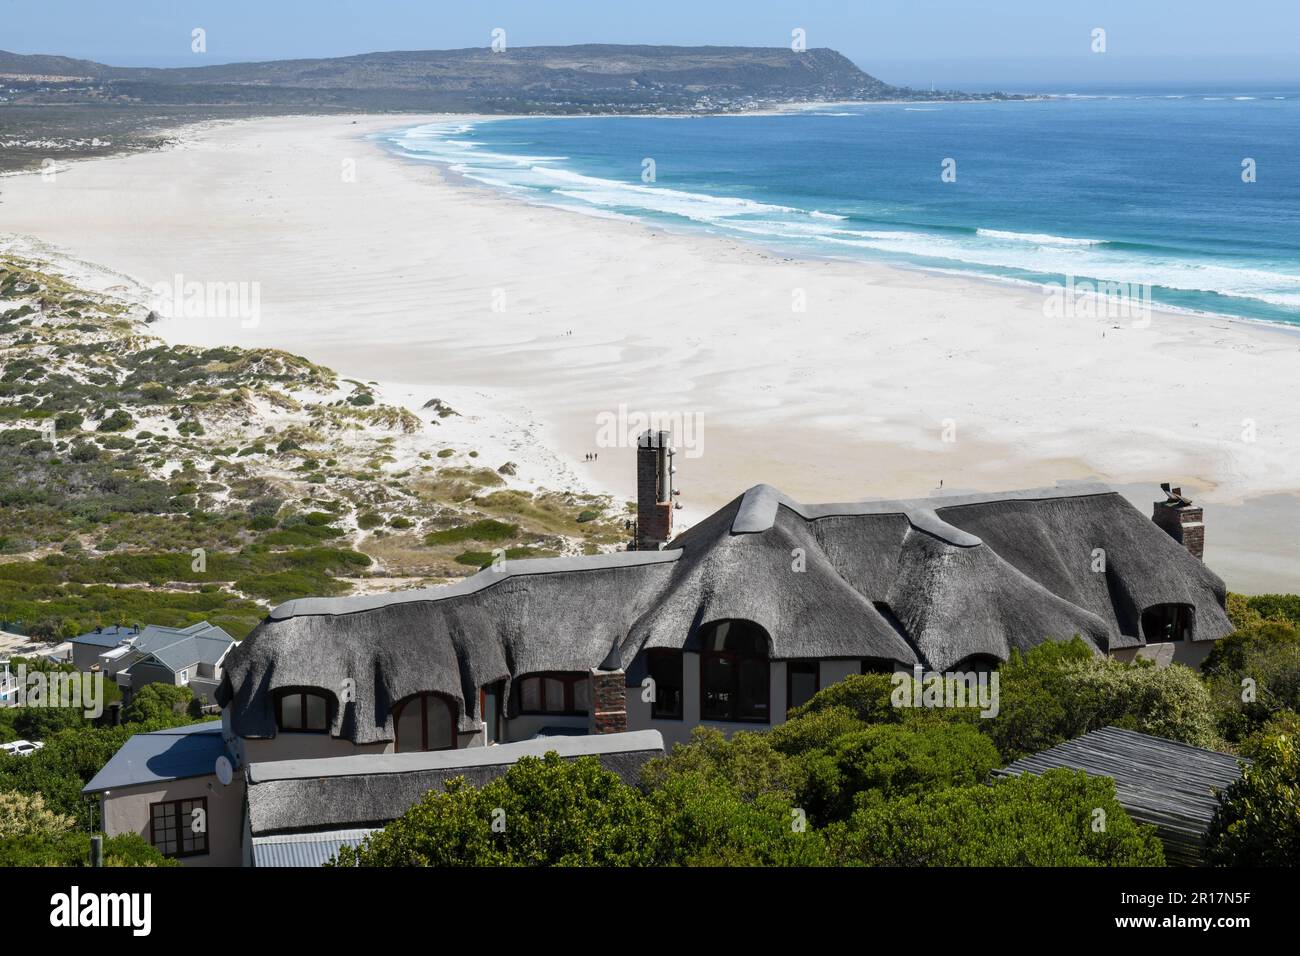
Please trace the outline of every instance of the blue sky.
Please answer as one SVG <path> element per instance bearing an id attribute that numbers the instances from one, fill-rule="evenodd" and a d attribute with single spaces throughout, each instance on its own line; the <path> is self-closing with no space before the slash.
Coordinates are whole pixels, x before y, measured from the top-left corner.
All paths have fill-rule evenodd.
<path id="1" fill-rule="evenodd" d="M 209 48 L 202 62 L 342 55 L 379 50 L 487 46 L 492 28 L 503 27 L 512 46 L 593 42 L 787 46 L 792 28 L 806 29 L 810 46 L 831 46 L 888 82 L 922 86 L 1056 90 L 1100 86 L 1225 86 L 1260 82 L 1300 88 L 1300 0 L 1087 0 L 808 0 L 802 3 L 771 0 L 511 0 L 461 0 L 0 0 L 0 50 L 62 54 L 119 65 L 194 65 L 199 58 L 189 50 L 191 28 L 206 28 Z M 1103 56 L 1089 52 L 1090 34 L 1094 27 L 1106 28 L 1108 50 Z"/>

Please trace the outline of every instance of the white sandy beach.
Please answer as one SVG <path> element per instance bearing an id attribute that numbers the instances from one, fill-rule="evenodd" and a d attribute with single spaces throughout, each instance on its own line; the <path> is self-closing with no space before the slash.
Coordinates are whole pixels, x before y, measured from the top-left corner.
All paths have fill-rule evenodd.
<path id="1" fill-rule="evenodd" d="M 594 487 L 631 497 L 632 451 L 597 445 L 598 416 L 627 410 L 685 416 L 700 440 L 677 459 L 686 517 L 697 518 L 763 480 L 806 502 L 900 496 L 1027 487 L 1094 477 L 1118 485 L 1148 512 L 1160 480 L 1174 480 L 1207 505 L 1207 562 L 1237 590 L 1300 590 L 1300 334 L 1255 323 L 1157 312 L 1145 329 L 1125 319 L 1046 318 L 1041 291 L 860 263 L 791 260 L 733 242 L 535 206 L 448 179 L 431 166 L 395 159 L 361 138 L 366 132 L 415 124 L 425 117 L 283 117 L 188 130 L 180 147 L 166 151 L 76 163 L 51 179 L 28 175 L 0 178 L 0 248 L 100 266 L 145 287 L 176 281 L 259 283 L 260 313 L 255 328 L 237 318 L 168 319 L 153 329 L 173 342 L 288 348 L 355 378 L 391 383 L 415 402 L 436 396 L 512 422 Z M 806 312 L 791 308 L 795 295 L 806 296 Z"/>

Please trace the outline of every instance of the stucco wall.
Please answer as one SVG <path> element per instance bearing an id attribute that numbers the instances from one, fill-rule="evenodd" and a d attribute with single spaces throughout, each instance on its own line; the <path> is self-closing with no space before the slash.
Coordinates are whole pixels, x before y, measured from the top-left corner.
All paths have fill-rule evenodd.
<path id="1" fill-rule="evenodd" d="M 208 854 L 180 858 L 184 866 L 238 866 L 242 863 L 241 841 L 245 784 L 242 772 L 237 772 L 229 786 L 223 786 L 213 775 L 139 786 L 116 788 L 101 797 L 104 832 L 111 837 L 126 833 L 138 833 L 147 843 L 150 839 L 150 805 L 161 801 L 207 798 Z"/>

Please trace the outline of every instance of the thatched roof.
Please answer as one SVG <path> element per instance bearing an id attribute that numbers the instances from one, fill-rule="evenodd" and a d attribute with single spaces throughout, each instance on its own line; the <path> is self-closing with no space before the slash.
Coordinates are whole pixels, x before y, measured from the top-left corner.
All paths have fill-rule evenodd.
<path id="1" fill-rule="evenodd" d="M 772 658 L 873 658 L 946 670 L 974 655 L 1006 659 L 1012 649 L 1079 635 L 1101 651 L 1143 643 L 1138 624 L 1143 609 L 1157 603 L 1183 603 L 1195 609 L 1195 641 L 1212 640 L 1229 633 L 1223 581 L 1116 493 L 1100 485 L 978 496 L 806 506 L 760 484 L 674 540 L 665 551 L 506 562 L 505 571 L 489 569 L 453 586 L 366 597 L 293 601 L 276 609 L 228 658 L 218 701 L 230 705 L 234 730 L 249 738 L 275 735 L 272 691 L 293 687 L 318 687 L 337 697 L 345 679 L 355 680 L 355 706 L 333 707 L 333 732 L 359 743 L 392 740 L 392 704 L 417 691 L 440 692 L 458 703 L 461 730 L 476 728 L 479 686 L 542 671 L 584 671 L 605 662 L 613 647 L 626 668 L 645 647 L 694 648 L 702 625 L 726 619 L 753 620 L 769 634 Z M 1105 550 L 1106 571 L 1091 570 L 1097 548 Z"/>
<path id="2" fill-rule="evenodd" d="M 618 774 L 626 783 L 636 784 L 647 761 L 664 755 L 662 736 L 654 730 L 573 737 L 547 737 L 496 746 L 404 754 L 364 754 L 338 757 L 253 763 L 247 769 L 247 808 L 250 830 L 254 837 L 305 830 L 381 826 L 401 816 L 430 790 L 440 790 L 452 779 L 460 777 L 477 787 L 501 776 L 523 757 L 540 757 L 552 751 L 567 760 L 594 756 L 604 768 Z"/>

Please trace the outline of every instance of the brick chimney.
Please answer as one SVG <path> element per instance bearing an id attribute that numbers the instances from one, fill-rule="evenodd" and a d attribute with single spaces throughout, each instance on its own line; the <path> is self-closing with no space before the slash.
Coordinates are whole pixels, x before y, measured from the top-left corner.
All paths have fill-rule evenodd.
<path id="1" fill-rule="evenodd" d="M 660 550 L 672 537 L 672 458 L 671 439 L 669 431 L 647 430 L 638 437 L 637 458 L 637 524 L 635 550 Z"/>
<path id="2" fill-rule="evenodd" d="M 625 672 L 622 667 L 617 642 L 615 642 L 605 660 L 597 667 L 590 670 L 591 700 L 588 733 L 593 734 L 623 733 L 627 731 L 627 713 Z"/>
<path id="3" fill-rule="evenodd" d="M 1174 539 L 1184 545 L 1190 553 L 1198 559 L 1203 559 L 1205 527 L 1203 517 L 1203 508 L 1193 505 L 1190 499 L 1183 496 L 1180 488 L 1171 488 L 1169 483 L 1164 483 L 1160 486 L 1166 494 L 1166 500 L 1154 502 L 1153 521 Z"/>

